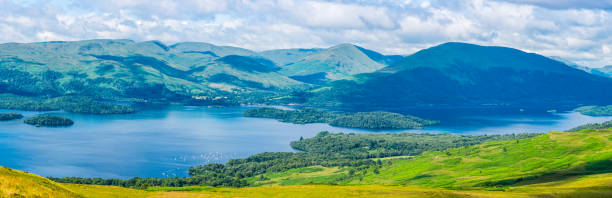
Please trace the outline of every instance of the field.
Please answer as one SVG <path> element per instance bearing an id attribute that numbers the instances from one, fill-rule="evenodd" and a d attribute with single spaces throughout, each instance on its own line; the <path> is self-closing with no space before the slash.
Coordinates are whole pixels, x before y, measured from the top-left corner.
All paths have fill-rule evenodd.
<path id="1" fill-rule="evenodd" d="M 132 198 L 147 197 L 266 197 L 610 197 L 612 193 L 612 174 L 599 174 L 568 180 L 510 188 L 505 191 L 465 190 L 451 190 L 436 188 L 405 186 L 361 185 L 346 185 L 342 186 L 330 185 L 303 185 L 281 186 L 270 186 L 239 188 L 188 187 L 173 188 L 169 187 L 151 187 L 146 190 L 141 190 L 107 186 L 71 184 L 56 184 L 52 182 L 47 184 L 54 186 L 48 189 L 47 194 L 37 193 L 45 188 L 29 182 L 27 186 L 16 184 L 29 192 L 23 191 L 19 194 L 25 197 L 90 197 L 94 198 L 113 197 L 128 197 Z M 15 194 L 6 194 L 6 185 L 2 184 L 0 188 L 2 193 L 0 197 L 14 197 Z M 40 183 L 45 178 L 38 178 Z"/>
<path id="2" fill-rule="evenodd" d="M 350 184 L 371 184 L 410 185 L 456 189 L 491 188 L 504 188 L 508 186 L 523 185 L 553 181 L 558 181 L 577 176 L 612 172 L 612 130 L 586 130 L 579 132 L 552 132 L 531 138 L 520 140 L 488 142 L 480 145 L 450 149 L 443 151 L 430 151 L 409 160 L 396 160 L 392 165 L 381 167 L 378 174 L 371 171 L 361 177 L 350 182 Z"/>
<path id="3" fill-rule="evenodd" d="M 32 174 L 3 167 L 0 167 L 0 197 L 56 197 L 60 198 L 69 197 L 79 197 L 79 195 L 61 185 L 39 176 Z"/>

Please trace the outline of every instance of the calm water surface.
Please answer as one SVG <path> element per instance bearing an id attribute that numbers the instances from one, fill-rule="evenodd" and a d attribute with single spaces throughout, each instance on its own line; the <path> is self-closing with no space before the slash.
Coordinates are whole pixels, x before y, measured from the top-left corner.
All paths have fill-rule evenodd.
<path id="1" fill-rule="evenodd" d="M 69 176 L 114 178 L 187 176 L 186 171 L 191 166 L 213 162 L 224 162 L 233 158 L 242 158 L 259 152 L 293 151 L 289 145 L 290 141 L 314 136 L 317 132 L 325 130 L 336 133 L 395 132 L 458 133 L 465 134 L 495 134 L 533 132 L 544 132 L 552 130 L 565 130 L 583 124 L 612 120 L 612 117 L 592 117 L 574 113 L 548 113 L 544 110 L 494 109 L 454 109 L 450 108 L 434 109 L 408 109 L 403 112 L 431 119 L 442 120 L 442 125 L 419 130 L 373 131 L 332 127 L 325 124 L 313 124 L 299 125 L 279 122 L 274 120 L 242 117 L 242 111 L 248 107 L 211 108 L 203 107 L 171 107 L 166 109 L 146 110 L 127 115 L 87 115 L 62 112 L 52 112 L 52 114 L 67 116 L 75 121 L 74 126 L 63 128 L 39 128 L 24 124 L 22 120 L 0 122 L 0 165 L 31 172 L 39 175 L 60 177 Z M 29 117 L 42 112 L 17 111 Z M 0 112 L 16 112 L 13 110 L 0 110 Z"/>

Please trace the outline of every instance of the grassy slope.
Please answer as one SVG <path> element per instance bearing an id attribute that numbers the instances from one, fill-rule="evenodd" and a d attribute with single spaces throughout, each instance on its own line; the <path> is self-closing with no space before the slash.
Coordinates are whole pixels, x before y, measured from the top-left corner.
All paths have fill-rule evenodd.
<path id="1" fill-rule="evenodd" d="M 335 186 L 331 185 L 303 185 L 281 186 L 270 186 L 239 188 L 188 187 L 177 188 L 165 187 L 150 188 L 146 190 L 135 190 L 116 187 L 69 184 L 65 185 L 72 190 L 80 193 L 86 197 L 610 197 L 612 193 L 612 174 L 599 174 L 560 182 L 556 182 L 512 188 L 505 191 L 465 190 L 452 190 L 436 188 L 409 186 L 356 185 Z"/>
<path id="2" fill-rule="evenodd" d="M 80 197 L 79 195 L 69 190 L 61 185 L 39 176 L 21 171 L 0 167 L 0 197 L 56 197 L 60 198 L 75 197 Z"/>
<path id="3" fill-rule="evenodd" d="M 508 141 L 490 142 L 475 146 L 452 149 L 438 152 L 427 152 L 410 160 L 396 160 L 392 165 L 383 167 L 379 174 L 369 173 L 361 180 L 352 181 L 353 184 L 390 184 L 413 185 L 462 189 L 478 187 L 517 185 L 563 180 L 578 175 L 612 172 L 612 129 L 604 130 L 587 130 L 579 132 L 552 132 L 532 138 L 519 141 Z"/>
<path id="4" fill-rule="evenodd" d="M 253 186 L 277 186 L 314 184 L 323 184 L 336 183 L 347 176 L 347 170 L 342 168 L 334 167 L 331 168 L 319 166 L 314 166 L 312 167 L 308 167 L 292 169 L 287 171 L 275 173 L 268 173 L 263 175 L 267 180 L 260 181 L 258 176 L 253 177 L 249 179 L 249 183 L 253 182 Z"/>
<path id="5" fill-rule="evenodd" d="M 356 47 L 350 44 L 342 44 L 321 51 L 305 57 L 297 62 L 284 66 L 280 73 L 290 76 L 308 75 L 323 72 L 327 74 L 327 78 L 335 80 L 347 77 L 351 75 L 362 73 L 373 72 L 386 66 L 371 59 Z"/>
<path id="6" fill-rule="evenodd" d="M 208 187 L 174 188 L 149 188 L 147 191 L 133 190 L 144 194 L 128 194 L 115 197 L 143 197 L 143 195 L 149 197 L 502 197 L 509 194 L 498 192 L 472 191 L 456 191 L 432 188 L 414 187 L 385 186 L 375 185 L 349 186 L 311 185 L 300 185 L 296 186 L 270 186 L 258 187 L 236 188 L 214 188 Z M 84 185 L 68 185 L 72 188 L 87 188 L 95 191 L 86 192 L 88 190 L 83 190 L 85 197 L 106 197 L 104 196 L 99 196 L 97 191 L 102 190 L 109 193 L 111 190 L 101 186 L 92 187 Z M 525 193 L 514 193 L 510 196 L 514 197 Z M 113 196 L 111 193 L 107 195 Z"/>

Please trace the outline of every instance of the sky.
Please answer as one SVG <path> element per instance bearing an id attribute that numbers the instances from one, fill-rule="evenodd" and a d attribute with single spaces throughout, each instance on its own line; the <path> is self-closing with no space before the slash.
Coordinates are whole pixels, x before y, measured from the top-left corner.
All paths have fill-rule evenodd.
<path id="1" fill-rule="evenodd" d="M 422 49 L 450 41 L 511 47 L 548 56 L 557 56 L 585 66 L 598 67 L 612 64 L 612 0 L 400 0 L 356 0 L 352 1 L 344 0 L 327 1 L 315 0 L 164 0 L 53 0 L 49 1 L 31 0 L 0 0 L 0 43 L 18 42 L 68 41 L 94 39 L 131 39 L 137 41 L 158 40 L 168 44 L 191 41 L 241 47 L 259 51 L 268 49 L 328 47 L 343 43 L 351 43 L 386 54 L 410 54 Z"/>

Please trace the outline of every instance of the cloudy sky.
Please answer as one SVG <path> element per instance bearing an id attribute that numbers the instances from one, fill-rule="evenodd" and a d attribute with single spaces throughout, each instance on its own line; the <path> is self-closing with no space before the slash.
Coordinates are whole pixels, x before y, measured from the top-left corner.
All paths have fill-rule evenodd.
<path id="1" fill-rule="evenodd" d="M 598 67 L 612 64 L 612 0 L 499 0 L 495 1 L 475 0 L 403 0 L 393 1 L 359 0 L 351 1 L 345 0 L 327 1 L 283 0 L 186 0 L 179 1 L 167 0 L 56 0 L 50 1 L 28 0 L 0 0 L 0 43 L 95 39 L 102 38 L 125 38 L 137 41 L 158 40 L 168 44 L 185 41 L 207 42 L 219 45 L 229 45 L 258 50 L 281 48 L 297 48 L 326 47 L 342 43 L 352 43 L 387 54 L 407 54 L 448 41 L 458 41 L 489 45 L 498 45 L 516 48 L 549 56 L 559 56 L 583 65 Z"/>

